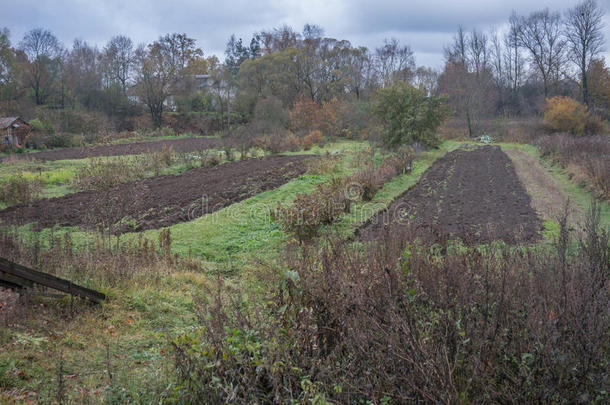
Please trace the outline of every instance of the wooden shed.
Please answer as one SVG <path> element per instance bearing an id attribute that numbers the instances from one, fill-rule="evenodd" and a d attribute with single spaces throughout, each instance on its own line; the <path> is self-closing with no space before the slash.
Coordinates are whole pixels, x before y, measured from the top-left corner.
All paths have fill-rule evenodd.
<path id="1" fill-rule="evenodd" d="M 20 147 L 24 144 L 26 136 L 29 134 L 31 127 L 27 122 L 19 117 L 2 117 L 0 120 L 0 131 L 1 136 L 0 140 L 3 146 L 7 146 Z"/>

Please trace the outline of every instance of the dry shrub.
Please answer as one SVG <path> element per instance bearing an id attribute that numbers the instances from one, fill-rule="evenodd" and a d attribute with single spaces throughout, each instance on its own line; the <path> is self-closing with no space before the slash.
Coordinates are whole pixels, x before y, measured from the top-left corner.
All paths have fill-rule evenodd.
<path id="1" fill-rule="evenodd" d="M 287 132 L 277 132 L 270 135 L 257 137 L 254 141 L 254 146 L 258 147 L 273 154 L 289 151 L 298 151 L 301 147 L 301 140 L 293 133 L 289 131 Z"/>
<path id="2" fill-rule="evenodd" d="M 364 152 L 364 168 L 354 174 L 343 179 L 334 178 L 329 184 L 320 185 L 315 192 L 308 194 L 299 194 L 292 206 L 285 206 L 279 203 L 276 210 L 272 212 L 273 218 L 282 228 L 286 232 L 292 234 L 301 242 L 310 241 L 318 235 L 318 231 L 322 226 L 334 223 L 342 214 L 350 211 L 352 202 L 359 200 L 370 201 L 386 182 L 390 180 L 398 174 L 407 173 L 412 169 L 413 154 L 411 149 L 405 148 L 396 153 L 389 156 L 383 161 L 380 167 L 376 167 L 374 163 L 374 153 L 368 151 Z M 327 157 L 314 163 L 313 170 L 321 172 L 336 168 L 336 157 Z"/>
<path id="3" fill-rule="evenodd" d="M 274 268 L 261 280 L 266 289 L 260 298 L 224 287 L 222 281 L 200 306 L 201 329 L 172 339 L 176 370 L 184 391 L 179 393 L 186 402 L 289 403 L 461 403 L 549 403 L 604 402 L 608 401 L 610 343 L 610 241 L 607 233 L 599 228 L 599 211 L 593 210 L 585 226 L 585 236 L 571 249 L 565 220 L 555 245 L 540 249 L 517 249 L 500 246 L 485 250 L 445 244 L 432 248 L 417 246 L 403 249 L 410 237 L 406 228 L 391 229 L 380 242 L 363 250 L 332 239 L 316 245 L 293 248 L 279 270 Z"/>
<path id="4" fill-rule="evenodd" d="M 348 181 L 352 184 L 358 185 L 361 191 L 361 198 L 365 201 L 369 201 L 373 199 L 375 195 L 383 186 L 387 182 L 397 175 L 410 172 L 413 164 L 414 154 L 412 148 L 400 148 L 397 152 L 391 154 L 384 159 L 380 167 L 376 167 L 373 155 L 365 156 L 361 164 L 363 168 L 350 177 Z"/>
<path id="5" fill-rule="evenodd" d="M 331 224 L 337 220 L 342 214 L 350 211 L 352 201 L 349 199 L 345 189 L 346 185 L 345 181 L 340 179 L 335 178 L 328 184 L 319 185 L 314 193 L 306 194 L 298 194 L 293 204 L 287 207 L 278 202 L 276 210 L 272 212 L 273 219 L 278 223 L 283 230 L 294 235 L 299 241 L 310 241 L 313 237 L 317 235 L 318 231 L 321 226 Z"/>
<path id="6" fill-rule="evenodd" d="M 41 184 L 39 180 L 26 177 L 23 173 L 19 172 L 0 181 L 0 201 L 9 205 L 22 204 L 28 204 L 40 197 L 41 188 Z"/>
<path id="7" fill-rule="evenodd" d="M 128 158 L 119 157 L 111 159 L 97 158 L 93 158 L 84 166 L 78 169 L 72 182 L 72 187 L 82 191 L 87 190 L 106 190 L 118 184 L 135 180 L 141 177 L 144 168 L 138 167 L 136 161 Z"/>
<path id="8" fill-rule="evenodd" d="M 415 154 L 413 148 L 407 147 L 400 147 L 396 152 L 389 156 L 384 160 L 383 164 L 389 166 L 393 168 L 397 174 L 403 174 L 411 172 L 414 158 Z"/>
<path id="9" fill-rule="evenodd" d="M 333 173 L 338 171 L 340 166 L 340 155 L 332 155 L 328 152 L 322 157 L 318 157 L 307 160 L 307 172 L 311 174 L 318 175 L 328 174 Z"/>
<path id="10" fill-rule="evenodd" d="M 359 187 L 361 196 L 364 201 L 369 201 L 373 199 L 378 190 L 383 187 L 384 179 L 380 170 L 371 165 L 367 165 L 367 166 L 350 177 L 349 181 Z"/>
<path id="11" fill-rule="evenodd" d="M 592 157 L 582 162 L 584 166 L 586 174 L 591 180 L 595 189 L 599 191 L 600 196 L 606 199 L 610 199 L 610 154 L 605 156 L 601 156 Z"/>
<path id="12" fill-rule="evenodd" d="M 176 156 L 173 150 L 173 147 L 163 144 L 162 149 L 158 151 L 151 153 L 148 160 L 150 167 L 154 172 L 157 176 L 162 168 L 171 166 L 176 160 Z"/>
<path id="13" fill-rule="evenodd" d="M 158 176 L 164 168 L 171 167 L 178 159 L 171 146 L 163 145 L 162 150 L 143 155 L 106 158 L 93 158 L 84 166 L 78 169 L 72 183 L 72 187 L 82 191 L 87 190 L 106 190 L 118 184 L 137 180 L 145 177 L 148 172 Z"/>

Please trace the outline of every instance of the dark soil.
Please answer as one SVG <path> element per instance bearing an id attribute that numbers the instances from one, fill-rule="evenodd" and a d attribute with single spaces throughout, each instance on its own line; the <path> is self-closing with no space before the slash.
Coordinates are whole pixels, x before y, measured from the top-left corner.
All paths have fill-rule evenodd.
<path id="1" fill-rule="evenodd" d="M 304 173 L 306 169 L 305 160 L 312 156 L 272 156 L 264 158 L 254 158 L 207 168 L 192 169 L 179 175 L 161 176 L 118 185 L 103 193 L 89 191 L 72 194 L 61 197 L 35 201 L 30 206 L 14 206 L 0 211 L 0 222 L 12 225 L 34 223 L 35 230 L 57 226 L 92 226 L 102 220 L 108 223 L 116 223 L 122 219 L 125 224 L 120 228 L 124 231 L 138 231 L 158 228 L 189 221 L 260 193 L 280 186 Z"/>
<path id="2" fill-rule="evenodd" d="M 470 245 L 485 243 L 495 240 L 502 240 L 508 243 L 529 242 L 538 239 L 541 223 L 530 204 L 530 198 L 518 178 L 511 161 L 498 146 L 484 146 L 470 151 L 458 150 L 447 154 L 432 165 L 423 175 L 421 180 L 392 203 L 389 208 L 361 227 L 357 232 L 358 240 L 367 241 L 377 240 L 391 226 L 409 226 L 415 236 L 432 243 L 457 237 Z"/>
<path id="3" fill-rule="evenodd" d="M 171 139 L 134 143 L 117 144 L 96 146 L 64 148 L 33 153 L 15 154 L 10 155 L 10 159 L 50 161 L 74 159 L 81 159 L 90 157 L 132 155 L 162 151 L 164 146 L 170 147 L 176 152 L 181 153 L 214 148 L 220 146 L 220 140 L 213 138 L 178 138 L 176 139 Z M 9 156 L 0 158 L 0 162 L 9 158 Z"/>

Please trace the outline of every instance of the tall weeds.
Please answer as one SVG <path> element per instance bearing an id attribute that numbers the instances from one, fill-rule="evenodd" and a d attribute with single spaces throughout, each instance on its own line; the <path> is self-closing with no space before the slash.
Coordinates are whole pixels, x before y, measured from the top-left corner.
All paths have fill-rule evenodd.
<path id="1" fill-rule="evenodd" d="M 283 403 L 299 401 L 351 403 L 412 402 L 443 403 L 468 402 L 517 403 L 550 402 L 600 402 L 608 401 L 610 344 L 610 243 L 608 232 L 599 228 L 599 211 L 594 208 L 588 217 L 585 236 L 571 244 L 566 226 L 554 246 L 519 248 L 499 245 L 481 249 L 448 244 L 404 247 L 412 237 L 407 228 L 391 229 L 381 242 L 363 249 L 332 239 L 317 244 L 292 249 L 281 266 L 270 271 L 262 281 L 266 293 L 258 296 L 227 288 L 221 281 L 200 306 L 201 328 L 195 333 L 182 335 L 172 340 L 177 374 L 183 383 L 183 396 L 186 401 Z"/>
<path id="2" fill-rule="evenodd" d="M 584 177 L 589 185 L 603 198 L 610 199 L 610 137 L 602 135 L 578 138 L 567 135 L 552 135 L 539 138 L 536 143 L 544 157 L 554 160 L 565 168 L 575 167 L 577 170 L 571 170 L 571 174 L 581 178 Z"/>

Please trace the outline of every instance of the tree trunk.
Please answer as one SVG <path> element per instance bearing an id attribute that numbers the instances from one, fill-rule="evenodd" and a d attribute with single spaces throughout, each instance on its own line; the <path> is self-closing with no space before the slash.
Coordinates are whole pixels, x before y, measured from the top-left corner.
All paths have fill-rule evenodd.
<path id="1" fill-rule="evenodd" d="M 153 104 L 149 105 L 150 113 L 151 111 L 151 117 L 153 122 L 153 126 L 156 128 L 160 128 L 162 126 L 163 122 L 162 117 L 163 107 L 163 103 L 159 104 Z"/>
<path id="2" fill-rule="evenodd" d="M 581 63 L 582 88 L 583 96 L 583 104 L 587 106 L 588 106 L 588 87 L 586 71 L 586 57 L 583 51 L 583 55 Z"/>
<path id="3" fill-rule="evenodd" d="M 467 122 L 469 134 L 469 137 L 473 138 L 473 134 L 472 125 L 470 111 L 468 110 L 467 109 L 466 114 Z"/>

